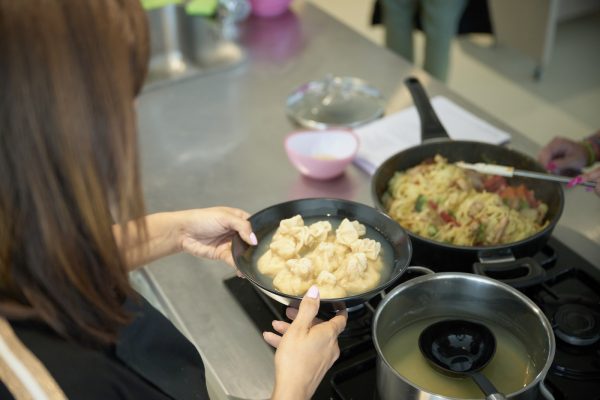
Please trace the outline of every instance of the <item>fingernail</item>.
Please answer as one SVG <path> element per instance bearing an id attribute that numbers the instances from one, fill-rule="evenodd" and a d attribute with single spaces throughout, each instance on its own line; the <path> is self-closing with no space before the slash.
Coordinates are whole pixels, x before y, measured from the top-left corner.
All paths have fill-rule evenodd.
<path id="1" fill-rule="evenodd" d="M 566 186 L 567 188 L 571 188 L 583 182 L 583 178 L 580 176 L 576 176 L 578 177 L 575 177 L 568 182 Z"/>
<path id="2" fill-rule="evenodd" d="M 250 243 L 253 245 L 257 245 L 258 241 L 257 242 L 257 238 L 253 231 L 250 235 L 249 240 L 250 238 Z"/>
<path id="3" fill-rule="evenodd" d="M 319 296 L 319 290 L 317 286 L 315 285 L 314 285 L 310 287 L 306 294 L 308 297 L 317 299 L 316 298 Z"/>

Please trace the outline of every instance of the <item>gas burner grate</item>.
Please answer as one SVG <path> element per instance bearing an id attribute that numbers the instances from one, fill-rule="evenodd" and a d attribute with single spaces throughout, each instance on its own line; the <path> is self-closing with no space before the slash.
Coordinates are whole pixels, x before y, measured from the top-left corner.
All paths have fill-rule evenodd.
<path id="1" fill-rule="evenodd" d="M 348 400 L 379 400 L 376 388 L 376 353 L 371 338 L 371 320 L 382 297 L 376 296 L 363 306 L 351 312 L 348 325 L 350 332 L 339 337 L 340 357 L 326 375 L 313 398 L 317 400 L 331 399 Z M 533 257 L 543 267 L 545 274 L 543 282 L 520 290 L 540 307 L 554 326 L 558 326 L 555 315 L 562 305 L 574 303 L 600 312 L 600 269 L 592 265 L 552 237 L 544 250 Z M 580 346 L 567 343 L 556 334 L 556 352 L 553 364 L 545 380 L 545 385 L 557 400 L 600 400 L 600 341 Z M 285 318 L 285 307 L 257 290 L 246 280 L 231 277 L 223 283 L 260 331 L 271 330 L 271 320 Z M 396 285 L 420 275 L 407 271 L 396 283 L 384 291 L 388 294 Z M 576 330 L 586 326 L 586 320 L 576 316 L 572 322 Z M 595 323 L 588 321 L 588 326 Z"/>

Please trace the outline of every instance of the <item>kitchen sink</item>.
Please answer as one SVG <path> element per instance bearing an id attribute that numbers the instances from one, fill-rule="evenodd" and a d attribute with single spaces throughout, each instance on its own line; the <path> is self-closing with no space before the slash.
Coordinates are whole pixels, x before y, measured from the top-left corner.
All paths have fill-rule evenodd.
<path id="1" fill-rule="evenodd" d="M 234 40 L 236 26 L 233 20 L 219 18 L 213 19 L 202 16 L 196 16 L 188 15 L 182 6 L 173 4 L 147 11 L 150 30 L 151 51 L 149 71 L 146 83 L 145 90 L 151 89 L 164 84 L 235 66 L 241 63 L 245 58 L 245 52 Z"/>

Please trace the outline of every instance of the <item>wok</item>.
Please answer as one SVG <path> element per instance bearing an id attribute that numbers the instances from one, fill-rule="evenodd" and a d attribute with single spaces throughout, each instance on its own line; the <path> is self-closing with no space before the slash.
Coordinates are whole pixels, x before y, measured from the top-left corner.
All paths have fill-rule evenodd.
<path id="1" fill-rule="evenodd" d="M 366 292 L 342 298 L 328 299 L 321 299 L 320 312 L 329 313 L 346 308 L 350 309 L 367 301 L 392 284 L 404 273 L 408 266 L 412 251 L 410 240 L 408 236 L 398 223 L 385 214 L 367 205 L 339 199 L 317 198 L 295 200 L 274 205 L 256 213 L 249 218 L 250 222 L 258 240 L 258 246 L 251 246 L 244 242 L 238 235 L 233 238 L 232 245 L 232 252 L 235 263 L 240 272 L 257 288 L 270 297 L 283 304 L 297 307 L 302 297 L 289 295 L 274 288 L 271 279 L 258 271 L 256 261 L 262 253 L 262 245 L 266 237 L 277 229 L 281 220 L 289 218 L 299 214 L 304 218 L 317 217 L 324 219 L 335 218 L 355 220 L 374 229 L 385 238 L 393 251 L 391 273 L 388 277 L 383 276 L 378 286 Z"/>
<path id="2" fill-rule="evenodd" d="M 548 205 L 547 224 L 542 230 L 527 238 L 516 242 L 491 246 L 461 246 L 439 242 L 416 234 L 407 229 L 413 246 L 413 255 L 412 264 L 432 266 L 439 271 L 472 271 L 498 279 L 517 287 L 523 287 L 542 280 L 545 273 L 538 263 L 531 257 L 541 249 L 549 238 L 563 210 L 564 196 L 561 185 L 555 183 L 532 179 L 515 177 L 507 180 L 510 185 L 524 184 L 535 192 L 536 197 Z M 520 169 L 545 172 L 542 166 L 534 159 L 517 151 L 501 146 L 479 142 L 451 140 L 435 112 L 424 89 L 416 78 L 408 78 L 405 82 L 411 93 L 421 121 L 422 144 L 409 148 L 390 157 L 374 173 L 371 184 L 372 197 L 377 208 L 385 212 L 382 196 L 386 192 L 388 183 L 396 171 L 404 171 L 439 153 L 451 162 L 463 161 L 472 163 L 480 162 L 510 165 Z"/>

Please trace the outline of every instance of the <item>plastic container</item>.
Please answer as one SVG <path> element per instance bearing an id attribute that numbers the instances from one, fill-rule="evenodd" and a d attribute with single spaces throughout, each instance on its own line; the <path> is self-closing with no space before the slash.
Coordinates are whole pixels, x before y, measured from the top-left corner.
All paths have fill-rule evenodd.
<path id="1" fill-rule="evenodd" d="M 293 132 L 285 138 L 285 146 L 286 152 L 290 161 L 302 175 L 315 179 L 323 180 L 335 178 L 343 173 L 348 165 L 352 162 L 358 150 L 359 144 L 358 138 L 351 130 L 339 129 L 328 129 L 330 130 L 308 131 Z"/>
<path id="2" fill-rule="evenodd" d="M 292 0 L 249 0 L 252 8 L 252 14 L 261 17 L 275 17 L 280 15 L 287 11 Z"/>

